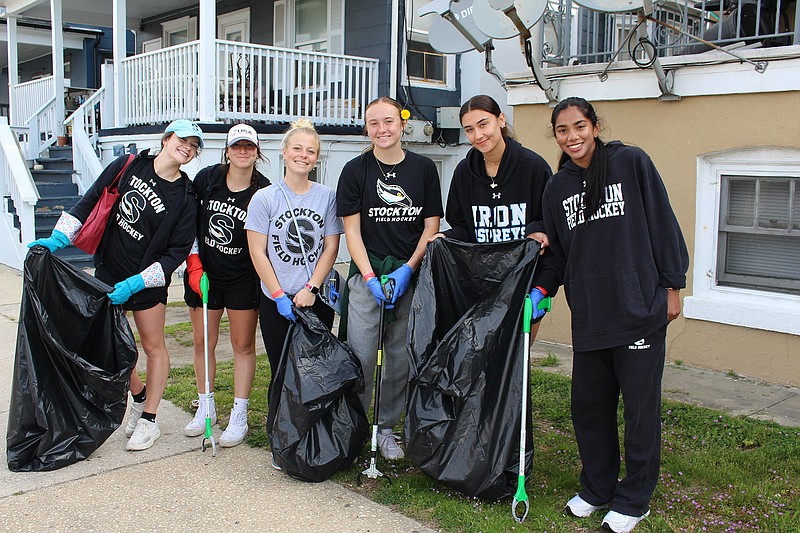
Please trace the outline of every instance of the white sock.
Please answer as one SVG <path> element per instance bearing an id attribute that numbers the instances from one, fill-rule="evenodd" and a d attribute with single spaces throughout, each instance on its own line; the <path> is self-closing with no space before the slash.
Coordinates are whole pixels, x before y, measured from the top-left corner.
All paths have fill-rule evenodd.
<path id="1" fill-rule="evenodd" d="M 248 407 L 249 402 L 249 398 L 234 398 L 234 403 L 233 410 L 235 411 L 239 410 L 240 411 L 246 411 Z"/>
<path id="2" fill-rule="evenodd" d="M 202 410 L 204 413 L 206 408 L 206 401 L 207 395 L 204 393 L 198 393 L 199 403 L 199 407 L 198 411 Z M 209 405 L 212 410 L 216 409 L 215 408 L 214 396 L 214 392 L 210 392 L 208 395 Z"/>

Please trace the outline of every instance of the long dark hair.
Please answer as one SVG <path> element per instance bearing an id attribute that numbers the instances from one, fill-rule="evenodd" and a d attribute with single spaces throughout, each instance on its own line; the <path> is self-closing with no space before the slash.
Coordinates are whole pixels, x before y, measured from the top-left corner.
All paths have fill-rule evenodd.
<path id="1" fill-rule="evenodd" d="M 590 163 L 585 172 L 585 194 L 584 198 L 585 216 L 587 222 L 597 210 L 604 200 L 605 190 L 609 170 L 608 153 L 605 143 L 597 136 L 595 142 L 595 149 Z M 599 122 L 595 109 L 588 101 L 579 97 L 568 97 L 557 104 L 551 115 L 551 127 L 555 135 L 555 125 L 560 113 L 570 107 L 575 107 L 585 117 L 590 121 L 593 127 L 597 126 Z M 563 150 L 559 160 L 558 169 L 560 170 L 570 158 Z"/>
<path id="2" fill-rule="evenodd" d="M 476 95 L 465 102 L 461 107 L 459 113 L 460 122 L 464 115 L 474 110 L 480 110 L 491 114 L 498 118 L 502 112 L 498 103 L 491 97 L 487 95 Z M 505 126 L 501 128 L 501 133 L 504 138 L 516 139 L 515 135 L 507 121 Z"/>

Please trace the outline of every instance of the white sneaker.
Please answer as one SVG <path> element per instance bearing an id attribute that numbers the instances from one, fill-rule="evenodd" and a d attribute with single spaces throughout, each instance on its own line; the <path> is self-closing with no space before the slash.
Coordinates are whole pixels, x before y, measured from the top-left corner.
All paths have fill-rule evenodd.
<path id="1" fill-rule="evenodd" d="M 184 427 L 184 434 L 189 437 L 197 437 L 205 434 L 206 412 L 205 402 L 201 402 L 192 421 Z M 217 417 L 215 404 L 212 400 L 210 404 L 211 414 L 211 425 L 213 426 L 217 421 Z"/>
<path id="2" fill-rule="evenodd" d="M 380 430 L 377 436 L 377 443 L 383 457 L 390 460 L 400 459 L 404 457 L 404 452 L 397 443 L 399 437 L 393 433 L 392 428 L 385 428 Z"/>
<path id="3" fill-rule="evenodd" d="M 275 458 L 273 453 L 271 464 L 271 466 L 276 470 L 280 471 L 283 469 L 276 463 Z"/>
<path id="4" fill-rule="evenodd" d="M 232 410 L 228 426 L 222 434 L 219 442 L 221 447 L 233 447 L 243 442 L 249 428 L 247 422 L 247 410 Z"/>
<path id="5" fill-rule="evenodd" d="M 607 513 L 603 520 L 602 525 L 604 529 L 610 530 L 616 533 L 630 533 L 640 521 L 647 517 L 650 513 L 649 511 L 643 515 L 637 517 L 625 515 L 612 510 Z"/>
<path id="6" fill-rule="evenodd" d="M 130 401 L 127 424 L 124 431 L 126 437 L 131 437 L 135 430 L 138 422 L 144 409 L 145 402 L 140 402 Z"/>
<path id="7" fill-rule="evenodd" d="M 126 449 L 132 451 L 138 451 L 150 448 L 161 435 L 159 428 L 156 422 L 152 422 L 148 420 L 140 418 L 136 425 L 136 429 L 126 445 Z"/>
<path id="8" fill-rule="evenodd" d="M 596 511 L 600 509 L 604 509 L 608 507 L 608 504 L 596 506 L 590 504 L 584 500 L 579 495 L 575 495 L 572 499 L 568 501 L 565 507 L 565 511 L 574 517 L 581 518 L 588 517 Z"/>

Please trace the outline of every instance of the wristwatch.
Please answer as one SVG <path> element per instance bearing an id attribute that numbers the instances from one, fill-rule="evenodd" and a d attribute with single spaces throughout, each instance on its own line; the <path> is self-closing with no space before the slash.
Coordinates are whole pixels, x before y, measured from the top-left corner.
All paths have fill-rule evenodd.
<path id="1" fill-rule="evenodd" d="M 314 295 L 317 295 L 319 291 L 319 288 L 314 286 L 309 283 L 306 283 L 304 288 Z"/>

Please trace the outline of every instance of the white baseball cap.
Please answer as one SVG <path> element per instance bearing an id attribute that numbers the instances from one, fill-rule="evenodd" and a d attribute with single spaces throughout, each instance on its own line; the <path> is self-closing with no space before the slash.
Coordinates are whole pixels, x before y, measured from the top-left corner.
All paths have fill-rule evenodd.
<path id="1" fill-rule="evenodd" d="M 229 131 L 227 137 L 226 146 L 229 147 L 239 141 L 244 140 L 249 141 L 258 147 L 258 142 L 257 133 L 254 128 L 246 124 L 235 124 Z"/>

